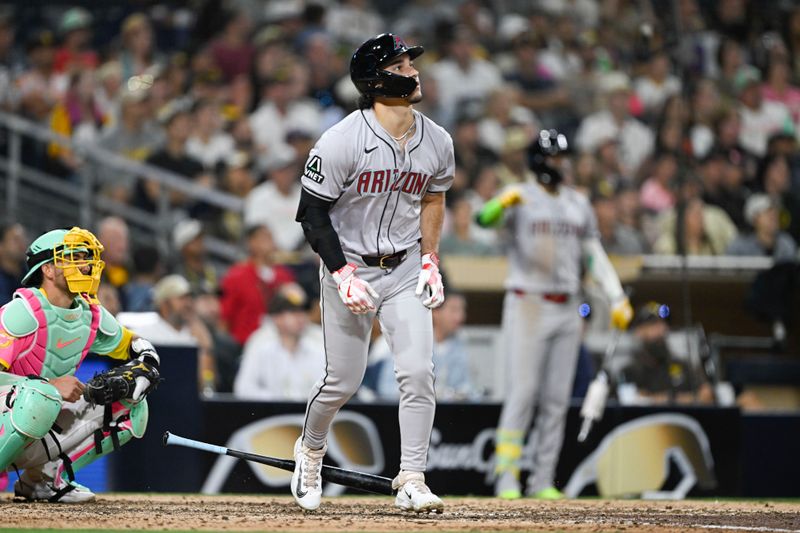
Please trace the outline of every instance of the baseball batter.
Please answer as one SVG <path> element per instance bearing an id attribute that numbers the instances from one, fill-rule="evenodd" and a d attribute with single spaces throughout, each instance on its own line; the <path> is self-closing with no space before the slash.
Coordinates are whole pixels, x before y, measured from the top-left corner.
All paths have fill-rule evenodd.
<path id="1" fill-rule="evenodd" d="M 0 472 L 10 468 L 25 470 L 14 486 L 16 496 L 29 500 L 69 503 L 80 503 L 94 500 L 94 493 L 74 481 L 76 472 L 97 458 L 117 449 L 134 437 L 141 438 L 147 425 L 148 411 L 145 396 L 158 382 L 159 357 L 151 344 L 118 324 L 114 317 L 99 304 L 95 298 L 104 264 L 100 257 L 103 247 L 92 233 L 76 227 L 69 230 L 53 230 L 37 238 L 27 250 L 28 272 L 12 300 L 0 309 Z M 73 374 L 90 351 L 129 362 L 92 379 L 85 394 L 85 386 Z M 93 388 L 100 377 L 113 373 L 123 377 L 125 390 L 113 395 L 107 390 Z"/>
<path id="2" fill-rule="evenodd" d="M 303 431 L 295 446 L 296 467 L 290 488 L 299 506 L 310 511 L 319 507 L 321 495 L 320 467 L 326 450 L 326 437 L 335 414 L 356 391 L 364 377 L 372 321 L 376 314 L 395 357 L 395 371 L 400 388 L 399 419 L 401 438 L 401 465 L 393 484 L 398 491 L 395 505 L 404 510 L 420 512 L 443 511 L 443 502 L 426 487 L 424 474 L 435 409 L 431 311 L 445 300 L 437 255 L 444 212 L 444 192 L 450 187 L 454 173 L 453 143 L 448 133 L 412 107 L 423 98 L 417 72 L 412 61 L 424 51 L 420 46 L 410 47 L 393 34 L 383 34 L 365 42 L 355 51 L 350 64 L 351 79 L 361 94 L 359 109 L 325 132 L 310 153 L 302 176 L 302 193 L 297 215 L 307 239 L 324 263 L 320 270 L 322 323 L 326 356 L 326 371 L 310 392 Z"/>
<path id="3" fill-rule="evenodd" d="M 486 204 L 478 215 L 478 222 L 485 227 L 504 221 L 510 238 L 509 268 L 503 312 L 503 333 L 507 343 L 507 392 L 496 435 L 496 495 L 510 499 L 521 497 L 519 464 L 525 435 L 537 408 L 533 470 L 528 479 L 528 494 L 540 498 L 559 498 L 564 496 L 554 487 L 554 474 L 563 439 L 564 426 L 578 355 L 581 331 L 577 297 L 584 265 L 604 290 L 612 305 L 612 320 L 617 327 L 625 328 L 630 320 L 632 311 L 618 278 L 600 243 L 595 217 L 588 199 L 578 191 L 561 184 L 568 146 L 565 136 L 553 130 L 542 130 L 528 152 L 530 165 L 538 181 L 513 186 Z"/>

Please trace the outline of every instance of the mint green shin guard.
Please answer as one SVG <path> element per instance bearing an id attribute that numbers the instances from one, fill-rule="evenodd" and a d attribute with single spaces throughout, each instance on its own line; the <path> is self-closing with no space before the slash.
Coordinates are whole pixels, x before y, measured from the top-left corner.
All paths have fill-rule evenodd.
<path id="1" fill-rule="evenodd" d="M 118 430 L 115 435 L 102 433 L 102 438 L 95 438 L 95 446 L 83 451 L 78 451 L 75 455 L 71 455 L 71 467 L 74 474 L 81 469 L 101 457 L 124 445 L 134 437 L 141 438 L 147 426 L 149 409 L 145 399 L 135 404 L 123 399 L 123 404 L 130 407 L 129 418 L 118 425 Z M 67 471 L 61 473 L 65 481 L 69 481 Z"/>
<path id="2" fill-rule="evenodd" d="M 19 455 L 28 444 L 45 436 L 52 426 L 60 412 L 62 403 L 61 397 L 57 390 L 49 383 L 36 379 L 27 379 L 15 384 L 15 393 L 11 409 L 0 415 L 0 471 L 4 471 Z"/>

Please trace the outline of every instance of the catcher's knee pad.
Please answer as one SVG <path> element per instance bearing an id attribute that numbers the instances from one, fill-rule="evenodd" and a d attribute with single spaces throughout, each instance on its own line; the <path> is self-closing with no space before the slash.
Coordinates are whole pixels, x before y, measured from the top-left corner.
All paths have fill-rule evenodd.
<path id="1" fill-rule="evenodd" d="M 16 459 L 29 443 L 44 436 L 52 426 L 61 409 L 61 398 L 54 386 L 39 380 L 25 380 L 16 385 L 11 409 L 0 415 L 0 470 L 4 470 Z"/>
<path id="2" fill-rule="evenodd" d="M 15 386 L 16 391 L 11 409 L 11 421 L 14 429 L 26 436 L 35 439 L 42 438 L 50 429 L 61 411 L 62 401 L 60 394 L 54 386 L 44 381 L 37 379 L 28 379 Z"/>

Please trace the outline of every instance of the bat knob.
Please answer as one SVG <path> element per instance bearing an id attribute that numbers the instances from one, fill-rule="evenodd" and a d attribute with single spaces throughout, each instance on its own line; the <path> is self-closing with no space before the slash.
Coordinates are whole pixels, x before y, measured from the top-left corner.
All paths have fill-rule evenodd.
<path id="1" fill-rule="evenodd" d="M 162 444 L 163 446 L 167 446 L 169 443 L 169 439 L 171 435 L 169 431 L 165 431 L 162 437 Z"/>

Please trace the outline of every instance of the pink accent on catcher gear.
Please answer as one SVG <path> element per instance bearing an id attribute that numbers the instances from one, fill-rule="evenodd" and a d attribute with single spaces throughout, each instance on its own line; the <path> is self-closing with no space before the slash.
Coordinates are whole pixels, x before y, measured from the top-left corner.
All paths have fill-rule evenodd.
<path id="1" fill-rule="evenodd" d="M 16 291 L 14 296 L 22 298 L 26 301 L 38 323 L 38 329 L 33 333 L 21 338 L 16 338 L 7 346 L 0 347 L 0 359 L 4 360 L 9 366 L 8 372 L 17 375 L 41 375 L 47 355 L 48 335 L 48 322 L 40 301 L 34 294 L 33 289 L 21 288 Z M 83 348 L 80 359 L 75 368 L 78 368 L 87 355 L 96 337 L 100 319 L 100 310 L 96 304 L 90 304 L 92 318 L 89 337 Z"/>
<path id="2" fill-rule="evenodd" d="M 349 263 L 331 274 L 337 285 L 339 295 L 342 301 L 349 310 L 355 314 L 365 314 L 370 311 L 375 309 L 374 299 L 378 298 L 378 294 L 374 290 L 367 281 L 363 280 L 354 274 L 358 267 L 353 263 Z"/>

